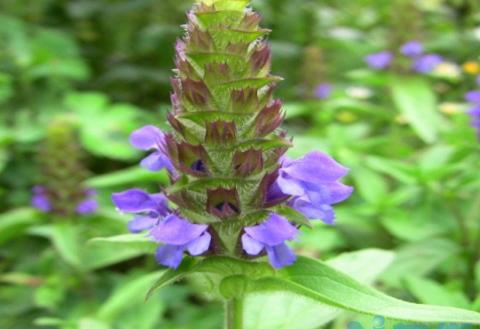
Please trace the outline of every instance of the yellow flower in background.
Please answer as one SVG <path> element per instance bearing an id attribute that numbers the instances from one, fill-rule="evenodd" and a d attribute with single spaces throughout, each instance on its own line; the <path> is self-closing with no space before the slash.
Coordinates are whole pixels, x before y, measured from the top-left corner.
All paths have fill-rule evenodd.
<path id="1" fill-rule="evenodd" d="M 343 111 L 336 115 L 337 120 L 343 123 L 351 123 L 356 121 L 357 120 L 357 116 L 354 114 L 348 111 Z"/>
<path id="2" fill-rule="evenodd" d="M 441 63 L 435 67 L 434 72 L 439 75 L 448 78 L 452 79 L 456 79 L 460 78 L 461 74 L 461 70 L 459 66 L 456 64 L 452 62 L 443 62 Z"/>
<path id="3" fill-rule="evenodd" d="M 439 104 L 439 108 L 440 112 L 445 113 L 443 114 L 451 115 L 462 112 L 463 110 L 462 104 L 458 103 L 450 102 L 446 102 Z"/>
<path id="4" fill-rule="evenodd" d="M 479 74 L 480 74 L 480 63 L 477 61 L 468 61 L 463 64 L 463 69 L 466 73 L 474 75 Z"/>

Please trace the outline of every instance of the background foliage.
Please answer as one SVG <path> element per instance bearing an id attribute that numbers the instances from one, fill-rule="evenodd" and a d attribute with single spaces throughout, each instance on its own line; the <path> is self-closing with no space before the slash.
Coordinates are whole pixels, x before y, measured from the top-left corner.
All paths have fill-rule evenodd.
<path id="1" fill-rule="evenodd" d="M 190 289 L 202 283 L 196 279 L 165 288 L 144 304 L 144 294 L 162 271 L 151 256 L 152 245 L 142 240 L 107 241 L 93 238 L 125 234 L 127 217 L 116 213 L 109 200 L 110 193 L 142 182 L 150 191 L 166 182 L 166 175 L 146 173 L 136 165 L 141 155 L 128 145 L 128 133 L 148 122 L 164 126 L 168 109 L 174 40 L 181 34 L 190 0 L 43 0 L 31 1 L 1 0 L 0 9 L 0 328 L 129 328 L 219 328 L 221 321 L 221 306 Z M 328 259 L 342 253 L 365 249 L 384 249 L 346 254 L 332 260 L 336 267 L 368 283 L 376 279 L 379 288 L 405 300 L 480 310 L 479 148 L 474 130 L 469 127 L 463 93 L 475 88 L 475 75 L 479 73 L 480 6 L 477 0 L 361 0 L 255 0 L 252 6 L 264 15 L 264 26 L 274 30 L 270 38 L 274 56 L 273 72 L 285 78 L 276 94 L 285 101 L 286 127 L 297 143 L 290 155 L 299 156 L 313 149 L 326 150 L 351 169 L 350 180 L 356 191 L 351 200 L 338 208 L 337 226 L 315 225 L 314 229 L 305 231 L 297 247 L 303 254 Z M 57 117 L 68 117 L 74 124 L 90 176 L 85 184 L 99 191 L 100 210 L 94 215 L 78 218 L 59 218 L 38 212 L 30 207 L 31 187 L 45 179 L 39 167 L 39 149 L 49 125 Z M 363 60 L 366 54 L 385 49 L 395 49 L 407 40 L 421 39 L 429 51 L 443 55 L 447 64 L 426 75 L 368 69 Z M 260 307 L 251 307 L 247 321 L 249 328 L 292 328 L 345 327 L 356 316 L 344 314 L 328 324 L 338 314 L 321 314 L 306 302 L 294 324 L 266 321 Z M 290 306 L 290 299 L 266 295 L 248 305 L 270 305 L 272 314 L 280 314 Z M 323 82 L 333 85 L 333 93 L 326 99 L 314 98 L 314 88 Z M 67 150 L 58 150 L 59 157 L 70 158 Z"/>

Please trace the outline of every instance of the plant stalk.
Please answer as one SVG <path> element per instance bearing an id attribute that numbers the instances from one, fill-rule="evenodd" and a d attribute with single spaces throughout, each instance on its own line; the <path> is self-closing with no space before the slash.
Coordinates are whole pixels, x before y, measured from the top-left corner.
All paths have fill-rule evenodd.
<path id="1" fill-rule="evenodd" d="M 225 329 L 243 329 L 243 299 L 239 298 L 234 298 L 225 302 Z"/>

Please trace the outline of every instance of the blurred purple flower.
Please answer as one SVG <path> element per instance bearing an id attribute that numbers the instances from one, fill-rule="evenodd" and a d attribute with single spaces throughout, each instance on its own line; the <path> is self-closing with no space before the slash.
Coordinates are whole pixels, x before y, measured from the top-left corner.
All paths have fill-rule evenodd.
<path id="1" fill-rule="evenodd" d="M 118 210 L 122 212 L 138 214 L 135 218 L 128 223 L 128 228 L 130 232 L 135 233 L 150 229 L 155 226 L 158 222 L 172 212 L 168 207 L 168 202 L 166 198 L 162 193 L 154 194 L 149 194 L 142 190 L 138 189 L 131 189 L 126 191 L 112 194 L 112 200 Z"/>
<path id="2" fill-rule="evenodd" d="M 286 245 L 285 241 L 292 240 L 297 236 L 298 232 L 297 228 L 288 222 L 288 220 L 272 212 L 267 219 L 267 220 L 255 226 L 245 227 L 245 232 L 242 236 L 242 245 L 245 252 L 250 255 L 255 256 L 265 250 L 271 264 L 274 268 L 279 268 L 293 264 L 296 259 L 294 252 Z"/>
<path id="3" fill-rule="evenodd" d="M 52 209 L 51 203 L 50 203 L 46 189 L 42 186 L 38 185 L 32 188 L 33 195 L 31 201 L 31 203 L 33 207 L 38 209 L 43 212 L 50 212 Z"/>
<path id="4" fill-rule="evenodd" d="M 417 40 L 413 40 L 406 43 L 401 46 L 400 51 L 403 55 L 410 57 L 416 57 L 422 54 L 423 52 L 423 44 Z"/>
<path id="5" fill-rule="evenodd" d="M 173 166 L 165 151 L 165 134 L 158 128 L 152 125 L 147 125 L 133 132 L 130 137 L 130 142 L 135 148 L 146 151 L 151 149 L 155 151 L 141 161 L 141 166 L 151 171 L 158 171 L 166 167 L 172 173 L 174 169 Z"/>
<path id="6" fill-rule="evenodd" d="M 475 91 L 470 91 L 465 94 L 465 100 L 471 103 L 478 104 L 480 104 L 480 90 L 473 90 Z"/>
<path id="7" fill-rule="evenodd" d="M 434 54 L 427 54 L 419 57 L 415 59 L 412 65 L 412 69 L 417 72 L 422 73 L 428 73 L 432 71 L 441 63 L 442 63 L 443 59 L 440 55 Z"/>
<path id="8" fill-rule="evenodd" d="M 37 185 L 32 190 L 33 194 L 31 202 L 33 207 L 37 208 L 43 212 L 51 212 L 54 208 L 50 199 L 48 190 L 43 186 Z M 85 215 L 93 213 L 97 210 L 98 204 L 95 198 L 97 192 L 93 189 L 87 189 L 84 191 L 85 199 L 80 202 L 75 208 L 75 212 L 80 215 Z"/>
<path id="9" fill-rule="evenodd" d="M 321 100 L 326 99 L 331 95 L 333 89 L 331 84 L 325 83 L 321 83 L 323 84 L 319 84 L 315 89 L 315 97 Z"/>
<path id="10" fill-rule="evenodd" d="M 310 219 L 319 219 L 329 224 L 333 223 L 335 217 L 332 205 L 345 200 L 351 195 L 353 188 L 337 181 L 348 173 L 348 169 L 342 166 L 329 156 L 323 153 L 314 151 L 307 154 L 302 158 L 297 160 L 293 160 L 285 157 L 279 171 L 279 175 L 271 190 L 279 189 L 283 193 L 293 197 L 289 202 L 290 206 L 303 214 Z"/>
<path id="11" fill-rule="evenodd" d="M 165 245 L 158 248 L 156 252 L 156 259 L 161 264 L 173 268 L 177 268 L 181 263 L 184 251 L 188 251 L 193 256 L 201 255 L 209 249 L 211 240 L 211 236 L 207 231 L 209 225 L 197 224 L 193 224 L 186 220 L 179 217 L 175 214 L 170 214 L 151 229 L 150 234 L 154 240 Z"/>
<path id="12" fill-rule="evenodd" d="M 391 52 L 387 51 L 380 51 L 382 52 L 373 53 L 369 55 L 367 55 L 364 59 L 368 66 L 374 69 L 385 69 L 390 66 L 391 62 L 393 59 L 393 55 Z"/>
<path id="13" fill-rule="evenodd" d="M 471 119 L 471 126 L 476 129 L 478 138 L 480 138 L 480 90 L 473 90 L 475 91 L 470 91 L 465 94 L 465 99 L 469 102 L 473 104 L 473 105 L 467 112 Z"/>

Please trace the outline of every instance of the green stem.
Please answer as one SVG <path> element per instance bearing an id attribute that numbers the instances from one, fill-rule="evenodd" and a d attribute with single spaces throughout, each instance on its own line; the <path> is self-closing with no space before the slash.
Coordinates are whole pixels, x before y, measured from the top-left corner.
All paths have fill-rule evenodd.
<path id="1" fill-rule="evenodd" d="M 235 298 L 229 300 L 225 302 L 225 329 L 243 329 L 243 299 Z"/>

